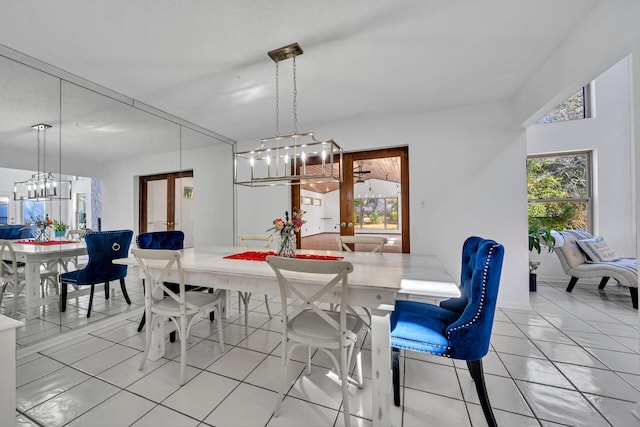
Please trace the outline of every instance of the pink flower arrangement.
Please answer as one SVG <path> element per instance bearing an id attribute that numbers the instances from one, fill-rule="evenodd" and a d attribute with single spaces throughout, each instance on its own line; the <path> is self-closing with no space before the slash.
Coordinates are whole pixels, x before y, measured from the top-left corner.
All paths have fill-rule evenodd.
<path id="1" fill-rule="evenodd" d="M 289 212 L 285 210 L 285 219 L 278 218 L 273 221 L 274 226 L 266 231 L 275 230 L 280 233 L 282 237 L 287 234 L 291 234 L 295 232 L 299 232 L 302 225 L 307 222 L 302 218 L 306 212 L 298 209 L 295 206 L 292 211 L 291 219 L 289 219 Z"/>

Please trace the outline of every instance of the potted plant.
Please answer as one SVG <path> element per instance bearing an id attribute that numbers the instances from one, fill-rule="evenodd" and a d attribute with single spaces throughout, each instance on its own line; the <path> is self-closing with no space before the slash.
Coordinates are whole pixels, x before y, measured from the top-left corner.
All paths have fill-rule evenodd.
<path id="1" fill-rule="evenodd" d="M 61 221 L 57 220 L 53 220 L 53 226 L 56 238 L 57 237 L 63 237 L 68 227 L 68 226 Z"/>
<path id="2" fill-rule="evenodd" d="M 555 244 L 555 239 L 552 234 L 552 229 L 542 224 L 541 220 L 534 220 L 529 222 L 528 235 L 528 243 L 530 252 L 536 251 L 539 255 L 542 251 L 542 247 L 546 247 L 548 252 L 552 252 Z M 538 267 L 540 263 L 539 261 L 533 261 L 529 260 L 530 291 L 536 291 L 537 287 L 537 276 L 534 272 Z"/>

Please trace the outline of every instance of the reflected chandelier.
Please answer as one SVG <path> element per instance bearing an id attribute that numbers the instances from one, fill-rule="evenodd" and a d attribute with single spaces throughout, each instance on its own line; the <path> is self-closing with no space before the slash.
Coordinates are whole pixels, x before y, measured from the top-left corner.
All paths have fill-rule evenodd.
<path id="1" fill-rule="evenodd" d="M 297 104 L 296 56 L 303 54 L 303 50 L 296 42 L 278 49 L 268 52 L 268 56 L 275 62 L 276 86 L 276 136 L 261 139 L 260 145 L 255 150 L 234 153 L 234 184 L 249 186 L 261 186 L 294 185 L 314 183 L 342 182 L 342 148 L 332 139 L 321 141 L 316 140 L 313 132 L 298 133 Z M 292 57 L 293 69 L 293 113 L 294 133 L 289 135 L 280 135 L 279 128 L 279 62 Z"/>
<path id="2" fill-rule="evenodd" d="M 52 173 L 46 171 L 46 131 L 53 126 L 46 124 L 37 124 L 32 126 L 32 129 L 37 130 L 37 173 L 32 175 L 30 179 L 24 181 L 14 182 L 14 190 L 13 192 L 14 200 L 22 200 L 59 199 L 71 199 L 71 181 L 56 178 Z M 42 135 L 42 151 L 41 148 L 41 133 Z"/>

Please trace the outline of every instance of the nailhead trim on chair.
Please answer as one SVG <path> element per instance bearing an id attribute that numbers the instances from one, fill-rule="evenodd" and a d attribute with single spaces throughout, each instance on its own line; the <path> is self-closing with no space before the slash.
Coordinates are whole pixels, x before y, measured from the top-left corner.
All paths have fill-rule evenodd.
<path id="1" fill-rule="evenodd" d="M 469 322 L 465 324 L 459 326 L 448 331 L 447 338 L 450 339 L 450 334 L 454 331 L 464 328 L 468 327 L 474 323 L 478 318 L 481 312 L 482 312 L 486 286 L 488 266 L 489 266 L 494 250 L 498 245 L 494 245 L 490 248 L 485 262 L 485 266 L 483 272 L 483 276 L 481 297 L 478 309 L 473 319 Z"/>

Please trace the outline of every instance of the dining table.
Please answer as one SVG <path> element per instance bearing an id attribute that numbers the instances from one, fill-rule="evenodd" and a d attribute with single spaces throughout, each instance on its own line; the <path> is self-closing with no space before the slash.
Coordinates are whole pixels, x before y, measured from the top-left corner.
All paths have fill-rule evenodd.
<path id="1" fill-rule="evenodd" d="M 396 300 L 417 296 L 439 299 L 460 296 L 459 290 L 437 256 L 400 253 L 349 252 L 318 250 L 297 250 L 297 257 L 312 259 L 343 259 L 352 263 L 354 268 L 348 277 L 349 305 L 367 308 L 371 314 L 372 400 L 372 420 L 374 426 L 390 427 L 392 398 L 391 377 L 390 318 Z M 266 254 L 276 254 L 266 249 L 247 251 L 247 247 L 212 246 L 208 247 L 187 248 L 180 251 L 185 283 L 218 289 L 279 296 L 279 288 L 275 273 L 264 260 Z M 154 324 L 150 359 L 158 359 L 163 356 L 165 340 L 163 322 Z M 293 274 L 292 280 L 308 286 L 320 288 L 324 283 L 304 273 Z M 134 257 L 130 256 L 112 262 L 132 266 L 137 265 Z M 327 302 L 339 303 L 340 294 L 333 294 Z M 177 281 L 177 274 L 168 273 L 167 281 Z"/>
<path id="2" fill-rule="evenodd" d="M 15 253 L 17 261 L 24 263 L 25 283 L 24 289 L 26 312 L 26 320 L 38 319 L 40 307 L 49 303 L 57 301 L 60 297 L 48 297 L 45 295 L 40 296 L 40 272 L 42 263 L 61 263 L 63 259 L 78 256 L 86 255 L 87 251 L 84 240 L 77 241 L 58 239 L 53 239 L 48 242 L 36 242 L 33 240 L 13 240 L 11 243 Z"/>

